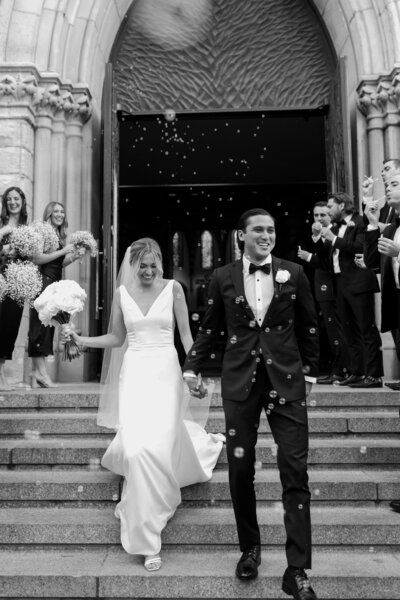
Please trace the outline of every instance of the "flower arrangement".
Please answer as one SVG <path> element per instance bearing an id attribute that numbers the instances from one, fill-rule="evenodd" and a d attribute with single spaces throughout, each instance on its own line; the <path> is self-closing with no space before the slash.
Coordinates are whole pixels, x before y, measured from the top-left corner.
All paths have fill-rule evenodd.
<path id="1" fill-rule="evenodd" d="M 54 325 L 53 320 L 62 326 L 68 324 L 74 314 L 83 310 L 85 299 L 86 301 L 86 293 L 74 280 L 61 280 L 46 287 L 34 303 L 34 307 L 38 312 L 40 321 L 47 326 Z M 70 338 L 64 343 L 64 349 L 63 360 L 71 360 L 79 356 L 81 352 L 74 339 Z"/>
<path id="2" fill-rule="evenodd" d="M 5 277 L 1 274 L 0 275 L 0 302 L 1 302 L 6 294 L 7 289 L 6 285 L 6 281 Z"/>
<path id="3" fill-rule="evenodd" d="M 33 256 L 42 252 L 42 240 L 39 232 L 30 225 L 21 225 L 21 226 L 14 228 L 10 236 L 10 244 L 12 249 L 17 256 L 21 258 L 30 258 Z"/>
<path id="4" fill-rule="evenodd" d="M 91 252 L 89 254 L 93 257 L 97 256 L 98 250 L 97 243 L 92 234 L 88 231 L 77 231 L 71 235 L 69 241 L 71 243 L 78 249 L 84 249 Z"/>
<path id="5" fill-rule="evenodd" d="M 50 223 L 40 220 L 34 220 L 31 226 L 40 236 L 42 244 L 41 252 L 45 254 L 55 252 L 59 247 L 60 243 L 59 238 L 54 228 Z"/>
<path id="6" fill-rule="evenodd" d="M 41 290 L 43 285 L 41 273 L 36 265 L 29 261 L 16 260 L 8 264 L 4 271 L 5 287 L 5 294 L 17 302 L 18 304 L 23 305 L 26 300 L 31 304 Z"/>
<path id="7" fill-rule="evenodd" d="M 285 283 L 289 280 L 291 276 L 290 272 L 284 269 L 278 269 L 276 275 L 275 279 L 277 283 L 281 284 Z"/>

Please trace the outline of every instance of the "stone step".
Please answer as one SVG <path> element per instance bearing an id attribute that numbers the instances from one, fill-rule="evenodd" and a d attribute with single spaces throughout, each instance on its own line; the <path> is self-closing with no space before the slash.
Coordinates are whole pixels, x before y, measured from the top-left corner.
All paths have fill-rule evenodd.
<path id="1" fill-rule="evenodd" d="M 45 502 L 89 502 L 119 501 L 120 477 L 104 470 L 94 472 L 81 470 L 0 470 L 0 501 L 3 505 L 7 503 L 38 501 Z M 400 497 L 400 479 L 397 471 L 371 470 L 330 470 L 309 470 L 310 488 L 313 501 L 326 502 L 386 502 Z M 203 503 L 212 505 L 216 503 L 230 501 L 227 470 L 216 470 L 209 482 L 188 486 L 182 489 L 182 500 L 188 503 Z M 259 501 L 281 501 L 281 486 L 277 469 L 264 469 L 256 470 L 256 493 Z"/>
<path id="2" fill-rule="evenodd" d="M 79 385 L 67 384 L 60 384 L 58 388 L 46 389 L 32 389 L 24 387 L 16 391 L 6 392 L 0 392 L 0 411 L 7 410 L 14 410 L 57 409 L 61 410 L 86 409 L 97 409 L 100 387 L 99 383 L 83 383 Z M 335 408 L 344 409 L 348 407 L 355 409 L 368 407 L 371 411 L 377 408 L 391 407 L 398 410 L 400 403 L 400 392 L 392 390 L 386 387 L 379 389 L 360 390 L 334 386 L 314 385 L 308 403 L 311 411 L 314 405 L 321 409 L 331 410 Z M 218 383 L 211 399 L 211 407 L 221 407 L 222 403 Z"/>
<path id="3" fill-rule="evenodd" d="M 115 545 L 120 543 L 120 521 L 115 518 L 113 508 L 10 508 L 0 509 L 0 544 L 5 545 L 93 545 Z M 400 548 L 400 517 L 387 506 L 377 507 L 336 507 L 312 506 L 312 534 L 314 546 L 363 546 L 376 547 L 391 546 Z M 232 508 L 208 507 L 206 508 L 179 508 L 163 532 L 163 545 L 238 545 L 235 521 Z M 283 523 L 283 508 L 281 502 L 258 511 L 258 517 L 262 539 L 270 546 L 279 545 L 283 547 L 285 542 L 285 533 Z"/>
<path id="4" fill-rule="evenodd" d="M 183 552 L 174 548 L 163 550 L 163 567 L 156 573 L 147 573 L 142 566 L 142 557 L 129 555 L 120 548 L 69 549 L 27 550 L 15 552 L 11 550 L 0 551 L 0 582 L 1 596 L 8 598 L 125 598 L 156 599 L 179 598 L 183 600 L 228 598 L 235 599 L 274 600 L 287 597 L 281 590 L 281 578 L 287 564 L 282 550 L 264 552 L 258 578 L 250 583 L 241 582 L 235 577 L 234 573 L 239 554 L 238 549 L 207 549 L 202 552 L 197 549 Z M 366 552 L 352 549 L 326 552 L 318 550 L 314 553 L 313 570 L 309 573 L 312 585 L 319 597 L 328 600 L 353 600 L 400 599 L 400 552 Z"/>
<path id="5" fill-rule="evenodd" d="M 39 437 L 34 430 L 28 430 L 27 438 L 6 438 L 0 439 L 0 464 L 12 468 L 30 465 L 60 466 L 65 465 L 80 465 L 93 470 L 99 467 L 100 460 L 112 438 L 108 436 L 98 437 Z M 310 438 L 309 465 L 334 467 L 339 465 L 371 467 L 378 464 L 385 468 L 400 466 L 400 437 L 381 437 L 338 435 L 334 437 L 320 437 L 314 436 Z M 271 437 L 259 437 L 256 450 L 256 462 L 265 465 L 276 464 L 276 448 Z M 225 445 L 218 460 L 218 469 L 227 465 Z"/>
<path id="6" fill-rule="evenodd" d="M 110 435 L 110 430 L 106 428 L 97 426 L 95 413 L 81 411 L 79 412 L 60 413 L 48 412 L 29 413 L 23 412 L 2 412 L 0 422 L 0 436 L 19 436 L 30 437 L 46 435 Z M 390 410 L 391 411 L 373 412 L 368 411 L 358 412 L 333 412 L 311 411 L 309 417 L 309 427 L 310 433 L 325 434 L 377 434 L 396 433 L 400 432 L 400 422 L 398 411 Z M 207 425 L 207 430 L 214 432 L 225 431 L 225 422 L 222 410 L 211 413 Z M 264 414 L 261 420 L 259 433 L 270 433 L 267 419 Z"/>

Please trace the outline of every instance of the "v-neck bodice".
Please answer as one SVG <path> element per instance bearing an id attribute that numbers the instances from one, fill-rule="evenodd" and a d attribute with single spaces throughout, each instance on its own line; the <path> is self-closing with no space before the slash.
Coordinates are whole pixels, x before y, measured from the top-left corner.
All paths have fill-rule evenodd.
<path id="1" fill-rule="evenodd" d="M 128 292 L 125 286 L 121 285 L 121 308 L 127 332 L 128 348 L 134 350 L 151 349 L 163 347 L 169 347 L 174 345 L 173 324 L 173 280 L 170 280 L 163 289 L 154 301 L 145 315 L 143 313 L 136 302 Z"/>

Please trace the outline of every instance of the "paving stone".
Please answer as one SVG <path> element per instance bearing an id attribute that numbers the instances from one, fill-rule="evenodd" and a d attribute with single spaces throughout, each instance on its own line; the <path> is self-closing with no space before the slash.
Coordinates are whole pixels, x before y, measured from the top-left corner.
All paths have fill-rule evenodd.
<path id="1" fill-rule="evenodd" d="M 270 551 L 264 554 L 257 579 L 246 583 L 240 582 L 233 574 L 239 554 L 238 549 L 195 551 L 181 551 L 167 548 L 163 552 L 163 567 L 156 573 L 148 573 L 144 570 L 141 557 L 128 555 L 120 548 L 111 549 L 73 550 L 18 551 L 0 551 L 0 586 L 2 597 L 18 598 L 148 598 L 217 599 L 221 598 L 242 599 L 246 598 L 271 600 L 285 597 L 280 590 L 281 578 L 286 565 L 283 551 Z M 311 583 L 321 599 L 371 600 L 384 599 L 398 600 L 400 596 L 400 575 L 399 566 L 400 556 L 398 552 L 361 552 L 353 549 L 349 551 L 314 552 L 313 569 L 310 573 Z"/>
<path id="2" fill-rule="evenodd" d="M 120 544 L 120 525 L 112 508 L 90 508 L 28 508 L 0 509 L 0 544 L 70 544 L 83 545 L 100 544 L 105 545 Z M 330 507 L 312 506 L 313 544 L 328 546 L 346 545 L 387 546 L 397 545 L 400 538 L 400 518 L 386 505 L 380 508 L 372 507 Z M 238 545 L 235 521 L 232 508 L 209 507 L 207 508 L 179 508 L 175 515 L 169 522 L 163 533 L 163 544 L 181 544 Z M 281 502 L 259 509 L 258 514 L 262 540 L 269 545 L 284 545 L 285 537 L 283 522 L 283 508 Z"/>

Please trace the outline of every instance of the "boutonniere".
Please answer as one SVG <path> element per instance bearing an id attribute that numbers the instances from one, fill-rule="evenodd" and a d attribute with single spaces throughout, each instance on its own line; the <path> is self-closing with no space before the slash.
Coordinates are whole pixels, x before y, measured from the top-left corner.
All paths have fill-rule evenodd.
<path id="1" fill-rule="evenodd" d="M 290 278 L 291 276 L 290 272 L 284 269 L 278 269 L 275 277 L 275 281 L 279 284 L 279 291 L 280 293 L 283 284 L 287 282 Z"/>
<path id="2" fill-rule="evenodd" d="M 347 227 L 355 227 L 355 222 L 351 220 L 347 223 Z"/>

